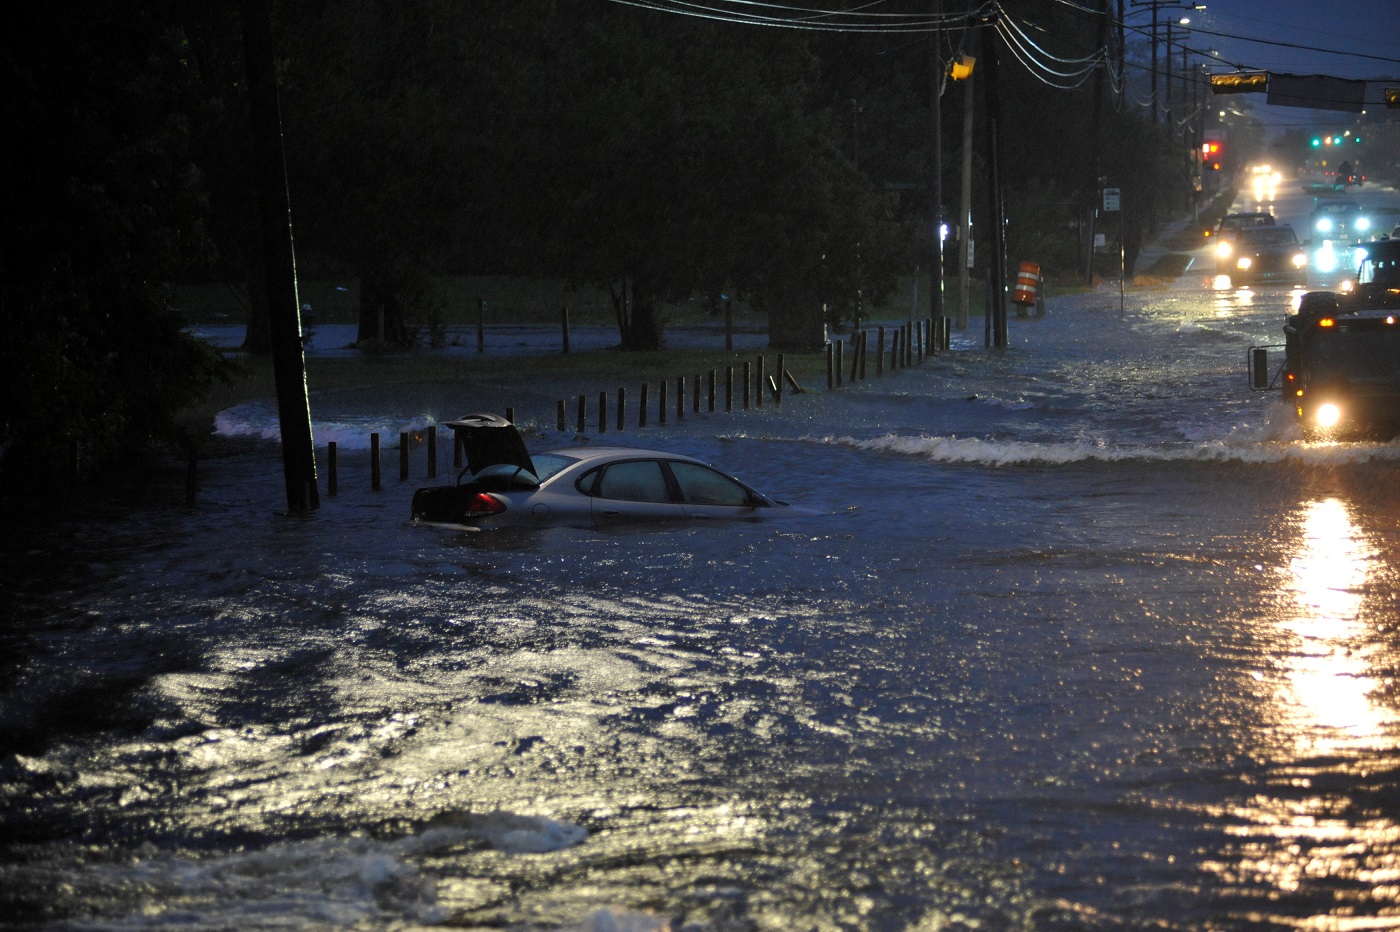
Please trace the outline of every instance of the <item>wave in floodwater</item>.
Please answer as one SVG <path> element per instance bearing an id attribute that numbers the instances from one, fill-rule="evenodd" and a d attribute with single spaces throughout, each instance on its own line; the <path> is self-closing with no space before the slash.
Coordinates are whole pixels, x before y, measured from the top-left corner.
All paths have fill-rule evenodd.
<path id="1" fill-rule="evenodd" d="M 313 421 L 313 434 L 318 447 L 334 441 L 340 450 L 367 450 L 371 447 L 371 434 L 380 434 L 386 449 L 396 447 L 401 433 L 421 440 L 421 434 L 430 426 L 443 420 L 429 413 L 409 416 L 386 415 L 344 416 L 324 421 Z M 260 401 L 243 404 L 220 412 L 215 419 L 215 435 L 226 439 L 280 441 L 280 428 L 272 402 Z"/>
<path id="2" fill-rule="evenodd" d="M 989 466 L 1050 466 L 1084 463 L 1201 463 L 1349 465 L 1400 460 L 1400 440 L 1387 443 L 1307 443 L 1249 438 L 1204 440 L 1156 444 L 1126 443 L 1109 440 L 1042 442 L 968 437 L 888 434 L 873 438 L 829 437 L 821 441 L 867 451 L 887 452 L 922 457 L 940 463 Z"/>

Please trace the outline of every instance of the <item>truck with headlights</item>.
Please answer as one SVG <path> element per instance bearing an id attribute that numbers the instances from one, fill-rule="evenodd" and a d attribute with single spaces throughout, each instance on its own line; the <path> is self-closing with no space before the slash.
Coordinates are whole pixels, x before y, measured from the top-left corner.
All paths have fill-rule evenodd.
<path id="1" fill-rule="evenodd" d="M 1278 390 L 1297 417 L 1306 437 L 1313 439 L 1389 439 L 1400 434 L 1400 241 L 1390 240 L 1364 244 L 1355 282 L 1348 292 L 1317 291 L 1302 295 L 1296 312 L 1284 322 L 1284 344 L 1251 347 L 1249 361 L 1251 387 L 1256 390 Z M 1270 351 L 1281 350 L 1283 359 L 1277 369 L 1270 367 Z"/>

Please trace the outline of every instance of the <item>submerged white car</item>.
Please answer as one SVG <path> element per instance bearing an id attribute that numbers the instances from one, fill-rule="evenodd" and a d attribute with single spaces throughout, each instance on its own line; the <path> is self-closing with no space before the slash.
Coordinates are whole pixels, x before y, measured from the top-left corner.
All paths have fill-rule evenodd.
<path id="1" fill-rule="evenodd" d="M 455 485 L 419 488 L 412 498 L 412 518 L 418 523 L 473 531 L 496 527 L 596 527 L 619 523 L 663 520 L 762 519 L 781 514 L 787 507 L 697 459 L 673 453 L 622 447 L 588 447 L 561 449 L 530 455 L 513 424 L 493 414 L 474 414 L 448 423 L 463 445 L 467 462 Z"/>

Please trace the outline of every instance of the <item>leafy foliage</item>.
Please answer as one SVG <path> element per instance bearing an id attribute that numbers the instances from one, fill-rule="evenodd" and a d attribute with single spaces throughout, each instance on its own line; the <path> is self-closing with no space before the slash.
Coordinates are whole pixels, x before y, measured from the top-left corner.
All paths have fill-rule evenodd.
<path id="1" fill-rule="evenodd" d="M 68 2 L 44 8 L 41 25 L 22 19 L 11 32 L 0 63 L 7 92 L 0 107 L 8 132 L 0 148 L 6 222 L 0 235 L 0 449 L 0 489 L 16 500 L 36 482 L 62 474 L 76 446 L 88 460 L 103 463 L 142 443 L 176 436 L 176 414 L 222 370 L 219 355 L 183 332 L 182 322 L 166 302 L 163 283 L 212 257 L 202 222 L 204 204 L 200 173 L 190 158 L 190 113 L 201 105 L 198 81 L 182 34 L 156 17 Z"/>

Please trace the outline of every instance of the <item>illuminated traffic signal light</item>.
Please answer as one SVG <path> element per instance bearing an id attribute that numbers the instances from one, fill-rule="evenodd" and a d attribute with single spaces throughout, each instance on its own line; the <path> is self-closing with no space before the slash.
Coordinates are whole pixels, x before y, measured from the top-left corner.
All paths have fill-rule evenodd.
<path id="1" fill-rule="evenodd" d="M 1215 170 L 1219 170 L 1223 154 L 1221 144 L 1215 141 L 1207 141 L 1202 144 L 1202 157 L 1203 167 Z"/>

